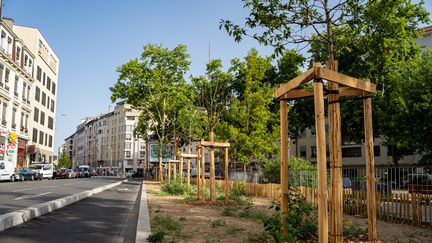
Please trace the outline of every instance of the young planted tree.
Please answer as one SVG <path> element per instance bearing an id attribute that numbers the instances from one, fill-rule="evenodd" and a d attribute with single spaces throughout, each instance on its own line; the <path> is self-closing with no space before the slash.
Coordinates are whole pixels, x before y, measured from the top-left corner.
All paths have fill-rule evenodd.
<path id="1" fill-rule="evenodd" d="M 198 105 L 205 114 L 204 119 L 209 135 L 210 142 L 214 142 L 214 133 L 216 125 L 219 123 L 222 113 L 229 104 L 229 99 L 231 92 L 232 75 L 226 72 L 222 71 L 222 65 L 221 60 L 211 60 L 207 66 L 207 70 L 208 78 L 204 76 L 194 77 L 192 79 L 193 86 L 197 95 Z M 214 148 L 210 148 L 210 193 L 211 201 L 216 201 L 216 193 L 214 155 Z"/>
<path id="2" fill-rule="evenodd" d="M 142 136 L 146 138 L 149 131 L 153 136 L 157 138 L 159 145 L 159 179 L 162 180 L 163 166 L 162 167 L 164 145 L 170 142 L 169 132 L 174 123 L 175 115 L 177 111 L 177 101 L 184 98 L 183 89 L 185 82 L 184 76 L 188 69 L 190 64 L 186 46 L 180 45 L 171 50 L 157 45 L 149 44 L 145 46 L 140 59 L 136 58 L 119 67 L 117 70 L 120 74 L 119 78 L 116 84 L 110 88 L 112 92 L 111 100 L 124 99 L 135 108 L 142 112 L 137 132 L 143 132 Z"/>

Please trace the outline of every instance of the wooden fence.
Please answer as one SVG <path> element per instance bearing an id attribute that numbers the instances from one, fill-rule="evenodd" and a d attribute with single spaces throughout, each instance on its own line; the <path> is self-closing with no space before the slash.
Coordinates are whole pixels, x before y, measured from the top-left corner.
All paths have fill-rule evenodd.
<path id="1" fill-rule="evenodd" d="M 403 192 L 393 192 L 389 194 L 376 193 L 377 204 L 377 219 L 394 223 L 399 223 L 422 227 L 430 226 L 432 229 L 432 222 L 431 218 L 432 212 L 432 195 Z M 357 191 L 349 189 L 344 189 L 343 196 L 343 207 L 344 213 L 351 215 L 358 215 L 367 216 L 366 197 L 366 191 Z M 280 184 L 266 184 L 242 183 L 248 195 L 258 197 L 273 199 L 279 199 L 280 191 Z M 308 187 L 297 187 L 308 202 L 317 208 L 318 198 L 317 189 Z M 217 186 L 223 188 L 226 182 L 222 180 L 216 180 Z M 229 186 L 230 190 L 234 188 L 236 181 L 229 181 Z M 206 180 L 206 186 L 209 186 L 209 180 Z M 194 179 L 190 181 L 195 184 L 196 180 Z"/>

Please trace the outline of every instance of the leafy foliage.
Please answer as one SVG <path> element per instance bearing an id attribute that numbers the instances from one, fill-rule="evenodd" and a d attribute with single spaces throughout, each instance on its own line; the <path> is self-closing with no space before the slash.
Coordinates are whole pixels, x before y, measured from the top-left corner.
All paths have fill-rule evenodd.
<path id="1" fill-rule="evenodd" d="M 60 153 L 60 157 L 58 161 L 58 167 L 61 168 L 71 168 L 71 162 L 69 157 L 65 151 L 62 151 L 61 155 Z"/>
<path id="2" fill-rule="evenodd" d="M 266 160 L 261 166 L 262 171 L 264 176 L 269 183 L 280 183 L 280 161 L 278 160 Z M 302 171 L 307 170 L 305 171 L 317 169 L 316 168 L 311 162 L 310 162 L 301 158 L 291 157 L 289 157 L 288 165 L 289 169 L 289 171 Z"/>
<path id="3" fill-rule="evenodd" d="M 173 179 L 168 182 L 164 183 L 161 188 L 163 192 L 164 192 L 170 195 L 183 195 L 187 194 L 190 190 L 186 183 L 183 182 L 181 178 L 176 178 L 178 179 Z"/>
<path id="4" fill-rule="evenodd" d="M 263 220 L 265 231 L 269 233 L 273 238 L 275 242 L 295 242 L 309 239 L 316 235 L 317 230 L 317 226 L 316 219 L 311 214 L 313 208 L 296 189 L 290 187 L 288 198 L 288 214 L 285 218 L 288 226 L 288 239 L 283 239 L 280 231 L 281 227 L 280 210 L 280 201 L 274 203 L 274 207 L 276 211 L 271 217 L 267 217 Z"/>

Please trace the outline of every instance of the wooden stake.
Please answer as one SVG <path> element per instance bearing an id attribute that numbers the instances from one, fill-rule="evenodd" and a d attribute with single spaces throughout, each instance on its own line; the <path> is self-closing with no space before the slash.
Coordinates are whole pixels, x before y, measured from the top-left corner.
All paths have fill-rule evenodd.
<path id="1" fill-rule="evenodd" d="M 339 94 L 329 94 L 328 99 L 329 99 L 328 110 L 330 156 L 330 174 L 331 178 L 330 195 L 331 204 L 329 205 L 330 209 L 330 230 L 331 242 L 339 243 L 343 241 L 343 230 L 342 226 L 343 214 L 343 203 L 342 173 L 341 130 L 341 122 L 340 111 Z M 331 70 L 337 71 L 337 61 L 329 61 L 327 64 L 328 69 Z M 330 91 L 334 90 L 338 90 L 338 84 L 333 82 L 329 82 L 328 87 Z"/>
<path id="2" fill-rule="evenodd" d="M 191 163 L 190 158 L 188 158 L 187 163 L 187 186 L 190 186 L 190 175 Z M 190 155 L 191 151 L 190 144 L 189 142 L 188 148 L 188 152 Z"/>
<path id="3" fill-rule="evenodd" d="M 225 162 L 224 160 L 225 164 L 225 200 L 228 200 L 229 190 L 229 186 L 228 182 L 229 184 L 228 178 L 229 180 L 228 169 L 228 162 L 229 164 L 228 160 L 229 156 L 228 155 L 228 148 L 225 148 Z"/>
<path id="4" fill-rule="evenodd" d="M 175 163 L 173 163 L 173 168 L 174 166 L 173 171 L 173 177 L 175 181 L 177 178 L 177 164 Z"/>
<path id="5" fill-rule="evenodd" d="M 179 168 L 179 174 L 180 180 L 182 183 L 183 179 L 183 157 L 180 157 Z"/>
<path id="6" fill-rule="evenodd" d="M 215 165 L 214 152 L 214 148 L 212 147 L 210 147 L 210 200 L 213 202 L 217 201 L 216 200 L 216 190 L 215 173 Z M 214 142 L 214 132 L 210 132 L 210 142 Z"/>
<path id="7" fill-rule="evenodd" d="M 288 105 L 286 100 L 280 100 L 280 137 L 281 141 L 280 142 L 280 162 L 281 160 L 280 167 L 281 165 L 280 172 L 281 190 L 280 194 L 281 198 L 281 227 L 282 239 L 288 239 L 288 227 L 286 221 L 286 217 L 288 213 L 288 152 Z"/>
<path id="8" fill-rule="evenodd" d="M 377 240 L 376 218 L 376 214 L 375 181 L 375 174 L 374 151 L 372 121 L 372 101 L 370 97 L 364 99 L 364 105 L 363 103 L 364 113 L 365 145 L 366 153 L 366 172 L 367 184 L 366 182 L 367 190 L 367 196 L 368 218 L 368 237 L 369 241 L 373 241 Z"/>
<path id="9" fill-rule="evenodd" d="M 201 164 L 202 162 L 201 169 L 201 194 L 202 200 L 205 200 L 205 148 L 203 145 L 201 148 Z"/>
<path id="10" fill-rule="evenodd" d="M 201 182 L 200 178 L 201 170 L 201 149 L 199 146 L 197 149 L 198 156 L 196 161 L 197 165 L 196 172 L 197 196 L 198 200 L 200 199 L 201 193 Z"/>
<path id="11" fill-rule="evenodd" d="M 318 214 L 319 236 L 319 243 L 328 243 L 328 223 L 327 200 L 327 173 L 326 150 L 325 125 L 324 98 L 323 95 L 323 83 L 319 80 L 315 80 L 314 85 L 314 102 L 315 110 L 316 136 L 317 155 L 318 183 Z"/>
<path id="12" fill-rule="evenodd" d="M 167 167 L 168 171 L 168 182 L 170 182 L 171 178 L 171 162 L 172 161 L 168 160 L 168 169 Z"/>

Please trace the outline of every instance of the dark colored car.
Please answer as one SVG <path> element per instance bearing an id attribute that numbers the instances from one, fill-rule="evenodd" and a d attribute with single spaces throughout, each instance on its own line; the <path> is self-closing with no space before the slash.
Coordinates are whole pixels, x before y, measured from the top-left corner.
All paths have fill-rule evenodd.
<path id="1" fill-rule="evenodd" d="M 65 179 L 69 178 L 69 173 L 67 169 L 62 168 L 62 169 L 57 170 L 56 174 L 56 178 Z"/>
<path id="2" fill-rule="evenodd" d="M 18 173 L 22 181 L 27 180 L 32 180 L 32 181 L 38 178 L 38 172 L 30 170 L 29 168 L 25 167 L 18 172 Z"/>

